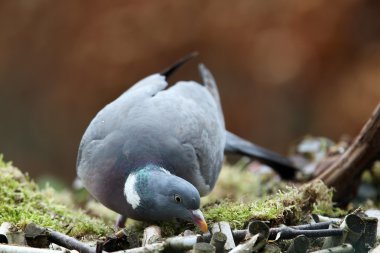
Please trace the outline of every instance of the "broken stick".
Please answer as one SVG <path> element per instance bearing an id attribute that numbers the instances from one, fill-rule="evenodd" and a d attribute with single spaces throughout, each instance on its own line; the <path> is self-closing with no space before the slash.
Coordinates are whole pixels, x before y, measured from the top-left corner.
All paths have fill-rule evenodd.
<path id="1" fill-rule="evenodd" d="M 327 186 L 335 188 L 334 200 L 343 204 L 349 202 L 355 193 L 352 186 L 358 185 L 360 177 L 363 171 L 371 166 L 373 162 L 379 159 L 380 153 L 380 104 L 378 104 L 371 117 L 364 126 L 359 134 L 353 143 L 343 155 L 335 162 L 325 170 L 321 174 L 317 176 L 316 180 L 321 179 Z"/>

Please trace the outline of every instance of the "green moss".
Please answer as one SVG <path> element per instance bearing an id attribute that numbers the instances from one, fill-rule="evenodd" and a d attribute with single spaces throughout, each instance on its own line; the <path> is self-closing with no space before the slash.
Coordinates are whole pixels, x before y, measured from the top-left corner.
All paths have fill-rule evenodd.
<path id="1" fill-rule="evenodd" d="M 52 188 L 40 189 L 37 185 L 18 169 L 9 162 L 5 162 L 2 155 L 0 153 L 0 224 L 3 222 L 10 222 L 22 229 L 29 223 L 33 222 L 41 226 L 47 227 L 75 237 L 94 235 L 102 235 L 111 232 L 111 228 L 99 219 L 94 218 L 87 215 L 81 210 L 72 210 L 54 200 L 56 192 Z"/>
<path id="2" fill-rule="evenodd" d="M 229 222 L 233 229 L 241 229 L 246 227 L 250 220 L 256 220 L 269 221 L 271 226 L 276 226 L 280 224 L 293 225 L 303 223 L 310 213 L 326 215 L 332 217 L 344 216 L 347 213 L 339 209 L 335 208 L 332 200 L 333 190 L 329 188 L 320 181 L 315 181 L 299 187 L 286 185 L 285 181 L 279 181 L 278 177 L 274 177 L 270 175 L 260 175 L 254 174 L 250 171 L 239 166 L 231 166 L 225 165 L 218 180 L 217 184 L 211 194 L 205 198 L 202 198 L 202 205 L 201 209 L 209 225 L 219 221 L 225 221 Z M 191 222 L 175 221 L 156 223 L 161 227 L 163 236 L 172 236 L 180 233 L 187 229 L 192 230 L 197 233 L 201 232 Z M 143 229 L 150 224 L 141 222 L 130 222 L 127 228 L 139 234 L 142 234 Z M 270 193 L 276 188 L 274 195 Z"/>
<path id="3" fill-rule="evenodd" d="M 271 181 L 263 177 L 259 178 L 252 175 L 252 172 L 245 170 L 235 171 L 242 168 L 226 166 L 223 170 L 217 186 L 211 195 L 214 199 L 210 199 L 203 205 L 202 210 L 209 225 L 219 221 L 228 221 L 233 228 L 240 229 L 246 227 L 249 221 L 254 220 L 269 221 L 271 226 L 282 224 L 293 225 L 302 222 L 311 212 L 331 216 L 337 216 L 344 215 L 342 211 L 333 207 L 332 197 L 333 191 L 329 189 L 320 181 L 315 181 L 299 187 L 290 186 L 284 187 L 275 194 L 269 195 L 269 190 L 264 189 L 262 184 L 279 186 L 278 181 Z M 59 202 L 61 196 L 51 188 L 41 189 L 24 174 L 9 162 L 5 162 L 0 154 L 0 223 L 8 221 L 23 229 L 28 223 L 33 222 L 41 226 L 48 227 L 72 236 L 104 235 L 113 231 L 103 220 L 91 217 L 80 210 L 76 210 L 73 206 L 68 207 Z M 165 237 L 175 235 L 187 229 L 199 232 L 192 222 L 174 221 L 158 223 Z M 129 221 L 128 227 L 130 231 L 141 234 L 147 223 Z M 220 200 L 215 201 L 215 197 Z"/>
<path id="4" fill-rule="evenodd" d="M 204 204 L 201 208 L 209 225 L 219 221 L 228 221 L 233 229 L 242 229 L 246 227 L 250 221 L 257 220 L 268 221 L 270 226 L 276 226 L 281 224 L 294 225 L 304 223 L 306 219 L 311 213 L 327 215 L 331 217 L 344 216 L 346 212 L 334 207 L 332 200 L 333 190 L 328 188 L 322 181 L 314 181 L 300 187 L 288 186 L 283 190 L 279 191 L 275 194 L 256 199 L 256 201 L 238 201 L 225 198 L 219 201 Z M 155 223 L 160 226 L 164 237 L 176 235 L 188 229 L 201 233 L 192 223 L 181 221 L 171 221 Z M 141 235 L 144 228 L 151 224 L 140 222 L 132 222 L 127 226 L 130 231 L 133 231 Z"/>
<path id="5" fill-rule="evenodd" d="M 225 200 L 204 206 L 203 209 L 205 217 L 209 223 L 221 221 L 228 221 L 233 228 L 240 229 L 244 228 L 250 220 L 258 220 L 269 221 L 271 226 L 282 224 L 293 225 L 300 223 L 311 213 L 326 214 L 330 216 L 339 216 L 344 212 L 333 207 L 332 197 L 333 191 L 329 189 L 320 181 L 314 181 L 298 188 L 288 186 L 284 191 L 280 191 L 272 196 L 267 196 L 250 203 L 236 202 Z"/>
<path id="6" fill-rule="evenodd" d="M 239 162 L 234 165 L 224 164 L 216 184 L 212 192 L 207 196 L 202 198 L 202 204 L 213 203 L 218 200 L 224 199 L 228 199 L 234 202 L 242 202 L 246 203 L 251 202 L 261 197 L 266 196 L 286 187 L 286 183 L 280 180 L 273 171 L 265 174 L 262 173 L 256 174 L 244 165 L 246 165 L 243 158 Z"/>

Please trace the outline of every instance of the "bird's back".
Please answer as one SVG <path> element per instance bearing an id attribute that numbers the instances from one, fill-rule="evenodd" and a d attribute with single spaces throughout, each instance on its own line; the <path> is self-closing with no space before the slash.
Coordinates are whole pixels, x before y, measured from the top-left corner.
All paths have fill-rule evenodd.
<path id="1" fill-rule="evenodd" d="M 125 199 L 123 195 L 123 185 L 129 173 L 138 167 L 150 162 L 159 164 L 172 173 L 185 179 L 191 183 L 204 195 L 211 191 L 216 181 L 222 164 L 225 141 L 224 121 L 219 109 L 218 103 L 205 87 L 195 82 L 180 82 L 165 90 L 166 82 L 158 74 L 146 78 L 150 82 L 141 81 L 101 110 L 89 125 L 81 141 L 78 157 L 77 166 L 78 175 L 93 195 L 107 206 L 120 213 L 127 207 L 119 203 Z"/>

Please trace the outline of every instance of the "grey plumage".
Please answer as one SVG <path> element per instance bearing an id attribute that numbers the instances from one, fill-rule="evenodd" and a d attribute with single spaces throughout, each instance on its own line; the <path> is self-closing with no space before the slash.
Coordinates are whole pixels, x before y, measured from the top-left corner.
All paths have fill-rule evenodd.
<path id="1" fill-rule="evenodd" d="M 91 122 L 86 131 L 80 144 L 77 162 L 77 171 L 78 175 L 92 195 L 105 205 L 122 215 L 136 219 L 145 220 L 158 219 L 165 216 L 150 217 L 154 214 L 141 211 L 141 208 L 134 208 L 126 198 L 125 187 L 129 175 L 140 172 L 133 180 L 138 180 L 136 185 L 141 184 L 144 175 L 150 176 L 154 174 L 159 181 L 168 174 L 162 173 L 143 174 L 140 169 L 153 166 L 153 170 L 160 172 L 159 168 L 163 168 L 178 178 L 178 185 L 184 179 L 197 189 L 199 193 L 195 192 L 188 196 L 188 202 L 194 198 L 199 208 L 199 195 L 206 195 L 213 189 L 222 166 L 224 149 L 228 151 L 235 151 L 245 154 L 247 147 L 239 149 L 239 137 L 231 138 L 231 134 L 226 132 L 218 91 L 214 78 L 204 65 L 200 65 L 199 70 L 203 80 L 203 86 L 193 81 L 181 81 L 168 88 L 165 78 L 187 59 L 162 74 L 154 74 L 145 78 L 137 83 L 115 100 L 102 109 Z M 151 182 L 147 186 L 155 195 L 163 186 L 158 186 Z M 178 191 L 186 192 L 193 191 L 190 186 L 178 186 Z M 255 155 L 248 144 L 248 154 L 254 157 Z M 183 204 L 189 209 L 194 209 L 192 204 L 186 204 L 184 199 Z M 177 185 L 171 185 L 168 190 L 177 190 Z M 185 218 L 184 216 L 172 214 L 173 217 Z"/>

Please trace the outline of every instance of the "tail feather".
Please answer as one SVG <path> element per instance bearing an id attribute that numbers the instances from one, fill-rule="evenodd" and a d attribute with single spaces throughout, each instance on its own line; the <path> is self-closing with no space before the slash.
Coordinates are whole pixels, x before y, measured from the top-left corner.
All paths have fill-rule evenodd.
<path id="1" fill-rule="evenodd" d="M 295 174 L 299 169 L 294 166 L 290 160 L 274 152 L 261 147 L 241 138 L 234 134 L 230 132 L 226 131 L 226 143 L 224 151 L 227 153 L 234 153 L 247 156 L 266 164 L 274 169 L 282 178 L 286 179 L 290 179 L 294 178 Z"/>
<path id="2" fill-rule="evenodd" d="M 193 52 L 180 59 L 172 65 L 167 68 L 161 72 L 159 73 L 162 75 L 167 79 L 178 69 L 184 64 L 190 60 L 198 56 L 198 54 L 197 52 Z"/>
<path id="3" fill-rule="evenodd" d="M 218 88 L 215 80 L 209 69 L 203 64 L 199 64 L 198 68 L 200 75 L 202 79 L 202 83 L 207 89 L 213 97 L 218 107 L 219 114 L 222 119 L 224 118 L 222 110 Z"/>
<path id="4" fill-rule="evenodd" d="M 204 64 L 199 64 L 198 68 L 201 76 L 203 85 L 207 88 L 214 98 L 218 104 L 219 106 L 220 104 L 220 98 L 216 82 L 212 74 L 211 73 Z"/>

